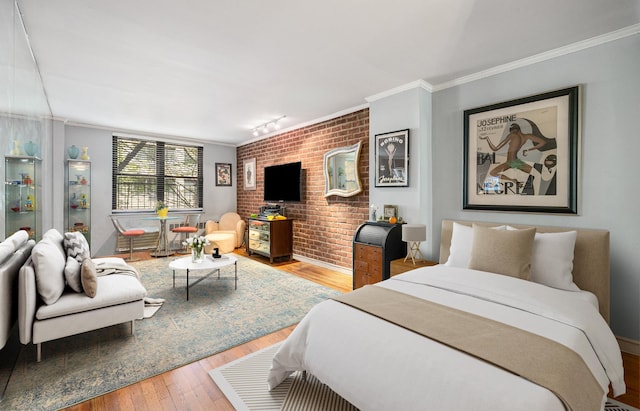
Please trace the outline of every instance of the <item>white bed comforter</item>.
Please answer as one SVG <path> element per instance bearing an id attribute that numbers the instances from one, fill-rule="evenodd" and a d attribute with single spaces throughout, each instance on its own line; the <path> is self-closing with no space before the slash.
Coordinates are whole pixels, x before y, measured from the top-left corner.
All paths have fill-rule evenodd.
<path id="1" fill-rule="evenodd" d="M 335 301 L 329 300 L 315 306 L 300 323 L 275 354 L 268 380 L 269 389 L 274 388 L 295 370 L 306 370 L 361 410 L 426 410 L 447 409 L 483 411 L 516 410 L 564 410 L 563 404 L 551 391 L 485 362 Z M 591 294 L 559 290 L 535 283 L 485 272 L 438 265 L 404 273 L 376 285 L 389 288 L 525 329 L 563 344 L 580 354 L 606 394 L 610 380 L 616 396 L 625 392 L 621 354 L 615 337 L 593 303 Z M 523 355 L 528 355 L 524 346 Z"/>

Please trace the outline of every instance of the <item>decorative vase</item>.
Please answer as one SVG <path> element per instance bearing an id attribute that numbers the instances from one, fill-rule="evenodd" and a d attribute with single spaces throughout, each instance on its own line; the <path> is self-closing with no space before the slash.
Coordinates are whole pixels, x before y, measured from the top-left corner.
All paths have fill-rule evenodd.
<path id="1" fill-rule="evenodd" d="M 192 262 L 195 263 L 199 263 L 203 261 L 203 248 L 192 248 Z"/>
<path id="2" fill-rule="evenodd" d="M 21 153 L 20 144 L 18 140 L 14 140 L 13 143 L 13 147 L 11 153 L 11 155 L 15 156 L 19 156 L 23 153 Z"/>
<path id="3" fill-rule="evenodd" d="M 161 209 L 156 211 L 157 215 L 162 218 L 166 218 L 168 214 L 168 210 L 169 211 L 167 207 Z"/>
<path id="4" fill-rule="evenodd" d="M 70 159 L 74 159 L 78 158 L 80 151 L 75 145 L 73 145 L 69 147 L 67 151 Z"/>
<path id="5" fill-rule="evenodd" d="M 81 160 L 89 160 L 90 158 L 88 154 L 88 147 L 83 147 L 82 149 L 82 153 L 80 157 Z"/>
<path id="6" fill-rule="evenodd" d="M 26 154 L 29 156 L 35 156 L 35 155 L 38 151 L 38 145 L 32 142 L 33 141 L 28 141 L 24 146 Z"/>

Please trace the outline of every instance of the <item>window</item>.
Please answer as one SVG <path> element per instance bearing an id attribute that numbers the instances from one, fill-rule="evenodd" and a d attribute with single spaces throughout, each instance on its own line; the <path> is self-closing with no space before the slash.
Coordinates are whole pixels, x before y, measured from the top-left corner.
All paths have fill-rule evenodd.
<path id="1" fill-rule="evenodd" d="M 162 200 L 171 209 L 201 209 L 203 205 L 203 147 L 172 144 L 162 142 L 113 136 L 112 153 L 112 209 L 124 211 L 141 211 L 154 210 L 157 201 Z"/>

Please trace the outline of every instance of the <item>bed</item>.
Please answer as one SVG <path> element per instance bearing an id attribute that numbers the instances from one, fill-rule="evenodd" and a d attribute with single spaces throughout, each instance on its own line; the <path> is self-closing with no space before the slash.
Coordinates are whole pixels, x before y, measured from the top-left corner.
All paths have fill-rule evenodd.
<path id="1" fill-rule="evenodd" d="M 440 264 L 409 271 L 372 286 L 366 286 L 338 298 L 345 301 L 328 300 L 315 306 L 282 344 L 273 358 L 268 383 L 271 390 L 294 371 L 305 371 L 313 375 L 355 406 L 364 410 L 415 409 L 500 410 L 602 410 L 610 387 L 616 396 L 625 393 L 621 354 L 616 340 L 609 327 L 609 231 L 476 223 L 446 220 L 442 224 Z"/>

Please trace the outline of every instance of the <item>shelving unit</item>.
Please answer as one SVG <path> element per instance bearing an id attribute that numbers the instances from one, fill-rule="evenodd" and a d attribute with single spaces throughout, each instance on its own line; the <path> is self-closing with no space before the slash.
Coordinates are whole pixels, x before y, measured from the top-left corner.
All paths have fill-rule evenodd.
<path id="1" fill-rule="evenodd" d="M 5 156 L 5 191 L 4 195 L 5 215 L 5 238 L 19 230 L 26 230 L 32 239 L 39 240 L 41 236 L 41 210 L 40 206 L 41 188 L 40 178 L 41 170 L 41 159 L 31 156 Z"/>
<path id="2" fill-rule="evenodd" d="M 67 231 L 78 231 L 83 233 L 89 244 L 91 235 L 91 162 L 87 160 L 71 160 L 67 160 L 66 175 L 66 186 L 65 207 L 66 211 L 65 216 L 65 226 Z"/>

